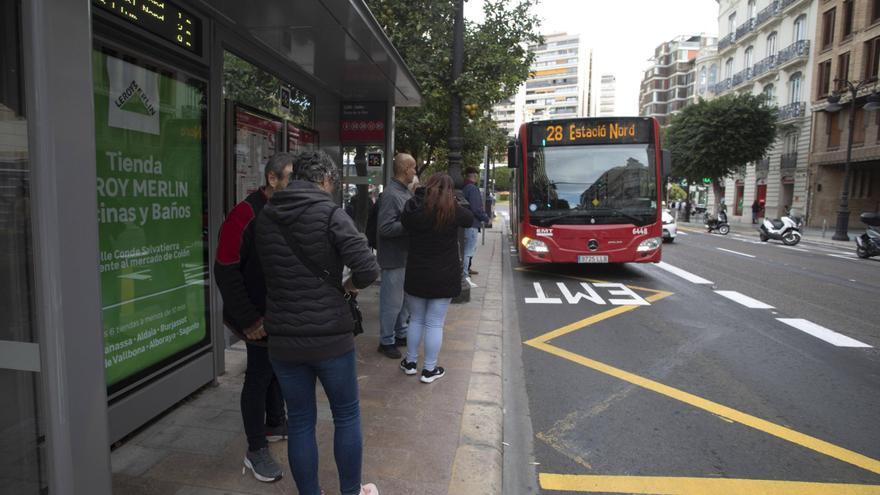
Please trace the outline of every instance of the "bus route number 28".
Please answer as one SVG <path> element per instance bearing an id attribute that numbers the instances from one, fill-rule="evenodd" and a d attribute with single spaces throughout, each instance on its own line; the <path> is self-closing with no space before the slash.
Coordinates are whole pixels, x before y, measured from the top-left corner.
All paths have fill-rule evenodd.
<path id="1" fill-rule="evenodd" d="M 563 129 L 562 125 L 550 125 L 546 127 L 547 134 L 546 139 L 549 142 L 558 142 L 563 140 Z"/>

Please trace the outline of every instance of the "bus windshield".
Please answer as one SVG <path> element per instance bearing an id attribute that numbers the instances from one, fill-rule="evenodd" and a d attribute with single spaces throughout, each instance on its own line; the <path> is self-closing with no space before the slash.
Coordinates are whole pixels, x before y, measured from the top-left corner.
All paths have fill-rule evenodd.
<path id="1" fill-rule="evenodd" d="M 656 221 L 657 207 L 656 176 L 653 157 L 654 148 L 647 144 L 582 145 L 539 148 L 530 153 L 528 169 L 528 193 L 524 204 L 530 213 L 531 223 L 544 226 L 552 224 L 617 224 L 621 223 L 645 225 Z"/>

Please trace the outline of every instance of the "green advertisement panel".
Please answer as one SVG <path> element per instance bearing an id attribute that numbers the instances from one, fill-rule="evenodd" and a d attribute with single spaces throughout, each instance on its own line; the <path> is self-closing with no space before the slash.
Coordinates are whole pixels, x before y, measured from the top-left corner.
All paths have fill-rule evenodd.
<path id="1" fill-rule="evenodd" d="M 204 144 L 205 92 L 203 83 L 174 72 L 152 68 L 96 50 L 93 54 L 97 163 L 97 183 L 102 309 L 107 384 L 111 391 L 141 377 L 208 338 L 206 307 L 208 266 L 205 246 L 205 148 Z"/>

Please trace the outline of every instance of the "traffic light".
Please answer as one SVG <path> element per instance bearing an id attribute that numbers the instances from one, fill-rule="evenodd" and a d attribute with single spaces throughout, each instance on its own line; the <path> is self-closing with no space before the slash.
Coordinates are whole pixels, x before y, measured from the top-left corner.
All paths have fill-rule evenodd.
<path id="1" fill-rule="evenodd" d="M 705 176 L 702 180 L 703 183 L 708 185 L 709 184 L 711 183 L 711 179 L 706 177 Z"/>

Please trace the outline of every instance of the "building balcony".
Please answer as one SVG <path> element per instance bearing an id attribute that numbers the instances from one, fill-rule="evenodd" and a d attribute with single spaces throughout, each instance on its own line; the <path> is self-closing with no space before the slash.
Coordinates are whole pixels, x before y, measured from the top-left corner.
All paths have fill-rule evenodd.
<path id="1" fill-rule="evenodd" d="M 758 12 L 755 19 L 755 24 L 754 26 L 755 30 L 767 22 L 775 17 L 779 10 L 779 0 L 774 0 L 765 8 Z"/>
<path id="2" fill-rule="evenodd" d="M 744 38 L 753 33 L 754 28 L 755 24 L 755 18 L 751 18 L 736 28 L 735 39 L 738 41 Z"/>
<path id="3" fill-rule="evenodd" d="M 777 121 L 784 121 L 799 118 L 804 116 L 806 106 L 805 102 L 795 102 L 778 108 Z"/>
<path id="4" fill-rule="evenodd" d="M 798 152 L 794 151 L 796 152 L 787 153 L 780 155 L 780 175 L 791 175 L 797 167 Z"/>
<path id="5" fill-rule="evenodd" d="M 806 3 L 808 3 L 812 0 L 780 0 L 779 11 L 780 16 L 785 14 L 788 10 L 792 9 L 796 6 Z"/>
<path id="6" fill-rule="evenodd" d="M 800 40 L 790 45 L 779 52 L 776 56 L 776 66 L 779 68 L 783 68 L 792 64 L 798 61 L 806 61 L 809 53 L 810 40 Z"/>
<path id="7" fill-rule="evenodd" d="M 731 79 L 729 78 L 716 83 L 714 86 L 713 92 L 716 94 L 720 94 L 730 89 L 731 87 Z"/>
<path id="8" fill-rule="evenodd" d="M 736 87 L 745 82 L 749 81 L 752 77 L 752 68 L 747 68 L 733 75 L 731 79 L 731 86 Z"/>
<path id="9" fill-rule="evenodd" d="M 718 48 L 718 52 L 720 53 L 728 48 L 732 46 L 735 40 L 735 33 L 732 32 L 722 38 L 719 39 L 717 44 Z"/>
<path id="10" fill-rule="evenodd" d="M 751 78 L 760 78 L 763 76 L 771 74 L 776 65 L 776 55 L 771 55 L 755 64 L 753 68 Z"/>
<path id="11" fill-rule="evenodd" d="M 755 163 L 755 170 L 756 174 L 767 174 L 769 171 L 769 157 L 766 157 L 756 162 Z"/>

